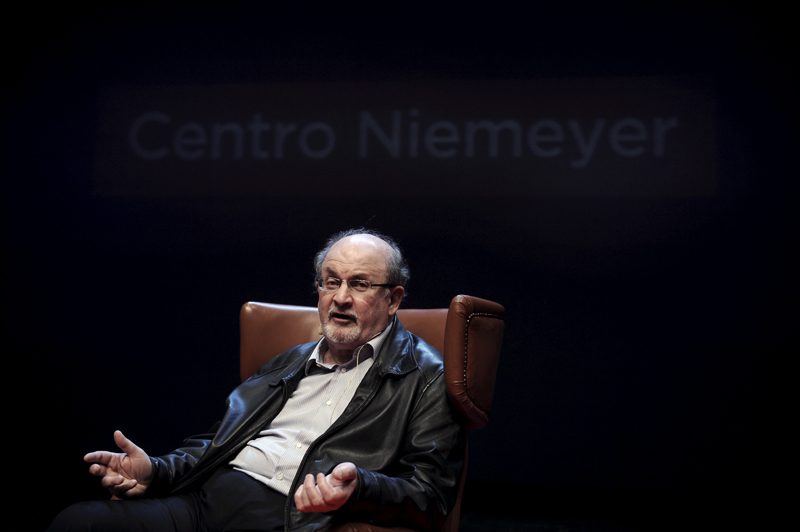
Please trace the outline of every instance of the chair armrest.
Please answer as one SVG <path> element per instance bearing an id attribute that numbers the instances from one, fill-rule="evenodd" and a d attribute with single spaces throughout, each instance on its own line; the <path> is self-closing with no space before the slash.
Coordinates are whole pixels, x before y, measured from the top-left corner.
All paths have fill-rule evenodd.
<path id="1" fill-rule="evenodd" d="M 453 403 L 465 417 L 467 429 L 483 428 L 487 423 L 491 408 L 504 329 L 504 307 L 497 303 L 471 296 L 459 295 L 452 300 L 449 308 L 445 332 L 444 359 L 444 368 L 447 391 Z"/>

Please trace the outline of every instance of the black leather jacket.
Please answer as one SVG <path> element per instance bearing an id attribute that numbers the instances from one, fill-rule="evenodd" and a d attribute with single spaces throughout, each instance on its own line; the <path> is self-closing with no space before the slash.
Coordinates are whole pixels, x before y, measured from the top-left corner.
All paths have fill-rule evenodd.
<path id="1" fill-rule="evenodd" d="M 347 521 L 357 521 L 431 529 L 439 527 L 454 505 L 464 460 L 465 432 L 457 420 L 446 393 L 441 355 L 424 341 L 405 330 L 399 320 L 395 320 L 388 337 L 345 411 L 308 449 L 290 489 L 286 507 L 286 530 L 316 530 L 324 525 Z M 162 457 L 153 458 L 154 477 L 147 494 L 155 496 L 181 492 L 199 486 L 216 468 L 228 464 L 245 444 L 277 415 L 303 376 L 303 368 L 316 344 L 310 343 L 288 350 L 267 363 L 228 397 L 225 417 L 208 433 L 186 439 L 182 447 Z M 345 506 L 329 514 L 299 512 L 294 505 L 293 494 L 307 473 L 329 473 L 338 463 L 352 461 L 358 468 L 358 488 Z"/>

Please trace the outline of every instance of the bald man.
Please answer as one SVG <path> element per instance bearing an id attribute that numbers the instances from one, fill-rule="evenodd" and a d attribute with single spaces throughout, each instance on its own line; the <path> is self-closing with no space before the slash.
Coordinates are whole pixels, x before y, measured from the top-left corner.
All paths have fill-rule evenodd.
<path id="1" fill-rule="evenodd" d="M 160 457 L 151 457 L 118 431 L 114 436 L 121 453 L 98 451 L 85 455 L 91 471 L 111 493 L 111 500 L 80 503 L 64 510 L 53 523 L 50 530 L 143 531 L 321 530 L 342 522 L 362 522 L 427 529 L 438 528 L 453 507 L 463 466 L 465 434 L 454 415 L 446 395 L 441 354 L 405 329 L 396 317 L 409 275 L 405 259 L 393 239 L 371 231 L 352 230 L 333 235 L 315 258 L 319 316 L 323 338 L 318 342 L 297 346 L 271 360 L 229 396 L 225 416 L 209 433 L 188 438 L 179 449 Z"/>

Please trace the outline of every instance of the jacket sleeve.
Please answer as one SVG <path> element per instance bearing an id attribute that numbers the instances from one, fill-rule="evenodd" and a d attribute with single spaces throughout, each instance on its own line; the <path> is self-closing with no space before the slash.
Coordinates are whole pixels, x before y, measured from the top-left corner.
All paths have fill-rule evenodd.
<path id="1" fill-rule="evenodd" d="M 178 482 L 193 469 L 201 457 L 211 444 L 216 430 L 221 423 L 217 422 L 207 433 L 191 436 L 184 441 L 181 447 L 165 455 L 158 457 L 150 457 L 153 464 L 153 478 L 147 492 L 147 496 L 155 496 L 166 494 L 174 484 Z"/>
<path id="2" fill-rule="evenodd" d="M 227 408 L 222 421 L 216 423 L 208 432 L 187 438 L 180 447 L 163 456 L 151 458 L 154 473 L 152 482 L 147 492 L 147 496 L 158 496 L 167 494 L 186 487 L 187 476 L 195 470 L 202 458 L 206 455 L 200 467 L 208 466 L 212 454 L 217 457 L 231 451 L 233 445 L 241 441 L 214 442 L 215 437 L 225 434 L 235 433 L 250 420 L 254 419 L 262 404 L 263 386 L 266 376 L 286 370 L 298 352 L 302 354 L 307 346 L 300 346 L 294 349 L 286 352 L 265 363 L 258 371 L 229 395 L 227 401 Z M 193 472 L 202 476 L 206 472 Z"/>
<path id="3" fill-rule="evenodd" d="M 396 470 L 386 474 L 362 469 L 358 469 L 358 483 L 356 491 L 348 502 L 335 516 L 335 521 L 364 521 L 384 525 L 396 525 L 438 530 L 455 504 L 464 462 L 466 439 L 465 429 L 458 421 L 446 393 L 443 374 L 439 373 L 436 378 L 426 389 L 411 416 Z"/>

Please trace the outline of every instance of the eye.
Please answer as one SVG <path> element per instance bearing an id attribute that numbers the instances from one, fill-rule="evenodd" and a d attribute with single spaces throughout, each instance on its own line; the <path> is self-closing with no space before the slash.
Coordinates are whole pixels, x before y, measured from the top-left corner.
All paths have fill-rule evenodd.
<path id="1" fill-rule="evenodd" d="M 338 279 L 331 277 L 325 277 L 322 281 L 322 285 L 325 290 L 334 290 L 339 287 L 341 283 Z"/>
<path id="2" fill-rule="evenodd" d="M 358 279 L 354 279 L 349 282 L 350 286 L 355 290 L 363 292 L 369 289 L 371 285 L 369 281 Z"/>

